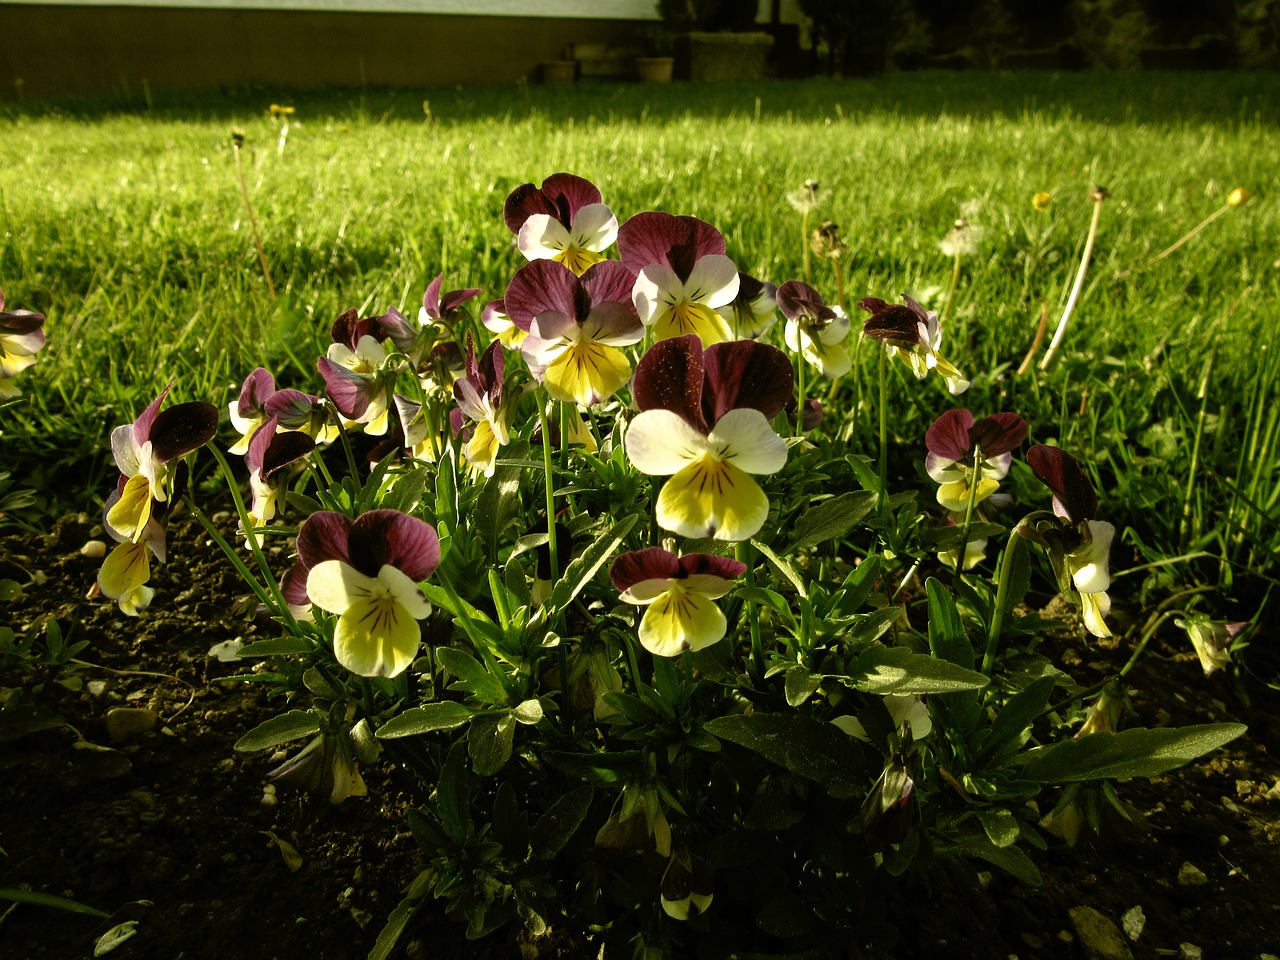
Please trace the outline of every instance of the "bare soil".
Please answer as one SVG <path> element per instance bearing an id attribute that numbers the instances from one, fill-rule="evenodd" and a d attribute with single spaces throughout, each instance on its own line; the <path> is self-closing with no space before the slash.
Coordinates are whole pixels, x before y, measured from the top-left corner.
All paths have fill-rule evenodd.
<path id="1" fill-rule="evenodd" d="M 50 617 L 75 639 L 88 639 L 81 692 L 53 687 L 49 704 L 74 728 L 41 732 L 0 744 L 0 888 L 24 887 L 73 899 L 111 912 L 109 920 L 0 899 L 0 958 L 62 960 L 92 956 L 96 938 L 123 920 L 138 920 L 137 933 L 110 954 L 114 960 L 356 960 L 364 957 L 419 862 L 405 813 L 421 799 L 391 765 L 363 770 L 369 796 L 334 805 L 291 794 L 263 801 L 269 757 L 232 750 L 242 733 L 280 709 L 263 686 L 228 679 L 245 665 L 218 662 L 208 651 L 223 640 L 254 637 L 254 625 L 232 617 L 233 601 L 244 591 L 229 565 L 190 520 L 175 521 L 170 538 L 173 561 L 155 571 L 156 602 L 140 620 L 124 617 L 108 600 L 86 598 L 100 561 L 79 554 L 93 532 L 93 519 L 65 517 L 46 538 L 17 533 L 0 537 L 0 577 L 42 580 L 0 608 L 0 624 L 37 632 Z M 904 899 L 892 921 L 902 933 L 893 957 L 1068 958 L 1103 956 L 1080 926 L 1079 907 L 1090 907 L 1118 928 L 1125 914 L 1139 906 L 1146 922 L 1138 939 L 1122 938 L 1133 957 L 1263 958 L 1280 954 L 1280 731 L 1275 699 L 1258 690 L 1246 707 L 1222 675 L 1205 680 L 1194 657 L 1171 639 L 1168 647 L 1155 642 L 1130 676 L 1137 726 L 1234 720 L 1249 724 L 1249 733 L 1223 750 L 1166 777 L 1123 783 L 1120 795 L 1142 816 L 1074 848 L 1055 840 L 1035 858 L 1045 882 L 1033 888 L 996 871 L 954 879 Z M 474 946 L 441 917 L 428 916 L 404 936 L 395 957 L 528 957 L 565 955 L 554 936 L 538 944 L 502 938 Z M 1056 652 L 1082 683 L 1102 678 L 1129 657 L 1127 643 L 1110 650 L 1076 644 Z M 120 706 L 155 711 L 154 729 L 120 736 L 108 728 L 107 713 Z M 292 873 L 269 833 L 297 847 L 303 865 Z M 79 738 L 115 752 L 75 746 Z M 700 954 L 718 956 L 712 943 Z"/>

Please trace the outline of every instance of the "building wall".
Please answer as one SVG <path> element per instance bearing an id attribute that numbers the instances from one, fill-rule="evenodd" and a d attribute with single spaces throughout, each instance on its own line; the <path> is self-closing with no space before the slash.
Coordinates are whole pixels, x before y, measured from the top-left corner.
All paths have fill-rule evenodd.
<path id="1" fill-rule="evenodd" d="M 409 86 L 512 83 L 523 77 L 536 80 L 539 63 L 560 58 L 568 43 L 635 44 L 642 21 L 546 16 L 465 15 L 323 10 L 85 5 L 16 4 L 0 3 L 0 99 L 123 89 L 205 89 L 248 82 L 291 87 L 384 85 Z"/>

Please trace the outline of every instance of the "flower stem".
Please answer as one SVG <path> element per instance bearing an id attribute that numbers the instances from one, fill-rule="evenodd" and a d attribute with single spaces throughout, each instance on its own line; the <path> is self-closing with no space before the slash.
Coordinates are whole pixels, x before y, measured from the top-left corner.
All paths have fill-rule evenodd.
<path id="1" fill-rule="evenodd" d="M 795 424 L 795 434 L 798 438 L 804 434 L 803 422 L 804 416 L 806 382 L 805 384 L 806 361 L 803 351 L 803 339 L 806 335 L 803 330 L 799 330 L 800 348 L 797 358 L 797 372 L 796 376 L 797 390 L 797 406 Z"/>
<path id="2" fill-rule="evenodd" d="M 878 459 L 879 499 L 878 508 L 879 516 L 882 521 L 887 521 L 889 511 L 887 479 L 888 433 L 888 358 L 886 350 L 882 348 L 879 353 L 878 364 L 879 394 L 879 454 Z"/>
<path id="3" fill-rule="evenodd" d="M 270 273 L 252 205 L 247 188 L 240 154 L 241 146 L 239 135 L 235 135 L 232 140 L 233 153 L 239 186 L 246 208 L 256 249 L 260 263 L 271 298 L 276 299 L 278 295 Z"/>
<path id="4" fill-rule="evenodd" d="M 758 606 L 753 600 L 746 600 L 746 611 L 751 642 L 753 668 L 757 681 L 762 681 L 765 673 L 764 653 L 759 618 Z M 754 557 L 749 542 L 741 541 L 735 545 L 735 558 L 746 566 L 745 576 L 747 587 L 755 588 Z"/>
<path id="5" fill-rule="evenodd" d="M 1107 194 L 1102 188 L 1095 188 L 1093 195 L 1095 205 L 1082 256 L 1075 280 L 1062 316 L 1048 350 L 1038 366 L 1041 371 L 1047 371 L 1055 360 L 1065 335 L 1069 321 L 1079 297 L 1090 260 L 1099 223 L 1102 206 Z"/>
<path id="6" fill-rule="evenodd" d="M 972 519 L 974 513 L 981 476 L 983 457 L 981 448 L 975 445 L 974 456 L 973 472 L 970 482 L 966 511 L 959 543 L 955 572 L 955 582 L 960 579 L 964 566 Z"/>
<path id="7" fill-rule="evenodd" d="M 1184 496 L 1180 529 L 1181 546 L 1185 549 L 1187 538 L 1192 526 L 1192 504 L 1195 493 L 1201 446 L 1207 416 L 1208 390 L 1219 342 L 1216 337 L 1205 365 L 1198 392 L 1200 403 L 1197 419 L 1190 464 Z"/>
<path id="8" fill-rule="evenodd" d="M 1148 260 L 1148 264 L 1153 264 L 1167 257 L 1177 250 L 1231 208 L 1231 204 L 1226 204 L 1208 216 L 1172 245 Z"/>
<path id="9" fill-rule="evenodd" d="M 1015 552 L 1022 547 L 1022 537 L 1019 531 L 1020 524 L 1011 533 L 1002 559 L 995 605 L 991 618 L 981 670 L 985 676 L 992 676 L 1006 608 Z"/>
<path id="10" fill-rule="evenodd" d="M 803 274 L 806 283 L 812 283 L 812 272 L 811 257 L 809 235 L 809 210 L 805 209 L 802 213 L 802 252 Z"/>
<path id="11" fill-rule="evenodd" d="M 558 581 L 560 572 L 555 531 L 555 519 L 554 486 L 550 429 L 551 427 L 544 402 L 539 402 L 539 414 L 543 445 L 543 462 L 545 482 L 545 495 L 548 535 L 548 549 L 552 583 Z"/>

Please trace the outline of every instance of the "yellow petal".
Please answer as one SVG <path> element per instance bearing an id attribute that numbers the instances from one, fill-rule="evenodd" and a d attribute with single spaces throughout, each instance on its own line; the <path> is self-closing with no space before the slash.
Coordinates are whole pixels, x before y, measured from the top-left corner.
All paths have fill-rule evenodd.
<path id="1" fill-rule="evenodd" d="M 142 474 L 136 474 L 127 480 L 120 498 L 110 509 L 105 517 L 107 525 L 120 535 L 135 543 L 142 538 L 151 516 L 152 502 L 152 494 L 150 480 Z"/>
<path id="2" fill-rule="evenodd" d="M 570 269 L 575 275 L 580 276 L 592 265 L 605 259 L 603 255 L 580 247 L 571 245 L 563 249 L 552 258 Z"/>
<path id="3" fill-rule="evenodd" d="M 487 477 L 492 476 L 495 470 L 496 459 L 500 445 L 489 420 L 478 421 L 471 439 L 464 448 L 464 456 L 469 463 Z"/>
<path id="4" fill-rule="evenodd" d="M 334 654 L 345 668 L 358 675 L 370 677 L 377 676 L 394 677 L 408 668 L 419 649 L 421 638 L 419 624 L 405 607 L 392 597 L 381 596 L 373 598 L 356 600 L 339 619 L 334 636 Z"/>
<path id="5" fill-rule="evenodd" d="M 657 503 L 656 514 L 660 527 L 688 537 L 711 537 L 732 541 L 746 540 L 760 530 L 769 513 L 768 498 L 749 474 L 712 454 L 705 454 L 673 475 L 663 487 Z"/>
<path id="6" fill-rule="evenodd" d="M 681 300 L 659 316 L 654 325 L 655 341 L 692 334 L 698 335 L 704 347 L 733 339 L 727 322 L 719 312 L 704 304 Z"/>
<path id="7" fill-rule="evenodd" d="M 555 399 L 590 406 L 608 397 L 627 382 L 631 372 L 629 361 L 620 350 L 591 341 L 582 341 L 569 346 L 546 368 L 545 384 L 550 395 Z"/>
<path id="8" fill-rule="evenodd" d="M 718 642 L 726 634 L 727 624 L 723 613 L 711 599 L 685 590 L 679 582 L 672 582 L 670 589 L 646 608 L 639 630 L 639 639 L 645 649 L 658 656 L 671 657 L 687 650 L 698 650 Z"/>
<path id="9" fill-rule="evenodd" d="M 104 595 L 112 599 L 119 599 L 131 594 L 149 580 L 149 550 L 145 542 L 136 543 L 127 541 L 117 545 L 108 556 L 100 569 L 97 580 L 99 587 Z"/>

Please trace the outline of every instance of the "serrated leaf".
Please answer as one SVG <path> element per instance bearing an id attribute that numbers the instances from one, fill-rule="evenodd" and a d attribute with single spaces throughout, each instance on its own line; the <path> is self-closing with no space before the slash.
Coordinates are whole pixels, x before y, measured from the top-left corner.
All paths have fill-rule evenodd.
<path id="1" fill-rule="evenodd" d="M 484 665 L 463 651 L 454 648 L 442 647 L 436 651 L 437 660 L 447 672 L 456 677 L 457 681 L 453 686 L 470 692 L 483 702 L 494 706 L 505 706 L 508 702 L 508 695 L 502 680 L 489 672 Z"/>
<path id="2" fill-rule="evenodd" d="M 583 552 L 569 564 L 555 586 L 547 603 L 549 616 L 564 609 L 575 598 L 622 543 L 639 518 L 639 514 L 631 514 L 616 524 L 605 534 L 589 544 Z"/>
<path id="3" fill-rule="evenodd" d="M 406 898 L 393 908 L 368 955 L 367 960 L 387 960 L 390 956 L 404 930 L 417 908 L 417 903 Z"/>
<path id="4" fill-rule="evenodd" d="M 789 714 L 725 715 L 708 721 L 703 727 L 713 735 L 750 749 L 776 764 L 823 785 L 834 798 L 849 798 L 865 791 L 863 755 L 853 740 L 833 725 L 802 716 Z"/>
<path id="5" fill-rule="evenodd" d="M 293 710 L 265 721 L 241 737 L 234 745 L 234 749 L 241 752 L 251 752 L 269 748 L 287 742 L 318 733 L 321 727 L 320 718 L 315 714 L 307 711 Z"/>
<path id="6" fill-rule="evenodd" d="M 1237 723 L 1215 723 L 1176 728 L 1135 728 L 1115 733 L 1103 732 L 1059 743 L 1035 752 L 1020 773 L 1024 778 L 1047 784 L 1057 784 L 1111 778 L 1153 777 L 1177 768 L 1243 735 L 1247 727 Z"/>
<path id="7" fill-rule="evenodd" d="M 589 785 L 583 784 L 571 792 L 562 796 L 538 819 L 531 836 L 531 852 L 533 857 L 540 859 L 549 859 L 555 856 L 571 838 L 585 819 L 592 803 L 593 791 Z"/>
<path id="8" fill-rule="evenodd" d="M 821 502 L 800 516 L 794 527 L 795 539 L 784 553 L 790 553 L 844 536 L 874 508 L 878 495 L 869 491 L 851 491 Z"/>
<path id="9" fill-rule="evenodd" d="M 876 644 L 860 654 L 850 666 L 850 676 L 846 682 L 864 692 L 880 695 L 891 694 L 936 694 L 983 688 L 990 681 L 982 674 L 924 654 L 918 654 L 902 647 L 892 648 Z"/>
<path id="10" fill-rule="evenodd" d="M 453 701 L 435 701 L 405 710 L 378 728 L 375 735 L 380 739 L 391 739 L 453 729 L 470 721 L 475 713 L 464 704 Z"/>
<path id="11" fill-rule="evenodd" d="M 420 501 L 426 489 L 428 478 L 428 469 L 420 468 L 398 476 L 393 486 L 381 499 L 380 506 L 387 509 L 391 509 L 410 514 Z"/>

